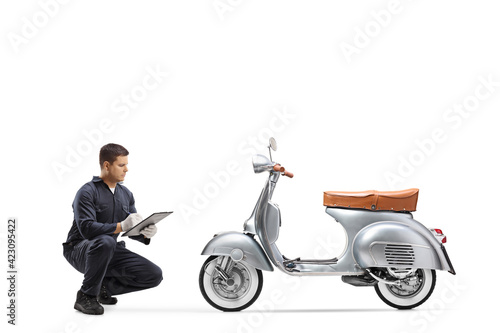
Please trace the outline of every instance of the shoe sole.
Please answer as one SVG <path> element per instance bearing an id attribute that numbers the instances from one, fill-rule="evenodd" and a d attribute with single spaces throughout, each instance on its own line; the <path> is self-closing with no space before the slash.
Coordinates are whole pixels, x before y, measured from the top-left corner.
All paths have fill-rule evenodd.
<path id="1" fill-rule="evenodd" d="M 98 298 L 99 299 L 97 299 L 99 303 L 106 305 L 113 305 L 117 304 L 118 301 L 117 300 L 109 302 L 105 301 L 102 301 L 102 300 Z"/>
<path id="2" fill-rule="evenodd" d="M 75 309 L 85 314 L 94 315 L 102 315 L 104 313 L 104 309 L 101 310 L 103 311 L 94 312 L 87 310 L 80 305 L 81 304 L 75 303 L 74 308 Z"/>

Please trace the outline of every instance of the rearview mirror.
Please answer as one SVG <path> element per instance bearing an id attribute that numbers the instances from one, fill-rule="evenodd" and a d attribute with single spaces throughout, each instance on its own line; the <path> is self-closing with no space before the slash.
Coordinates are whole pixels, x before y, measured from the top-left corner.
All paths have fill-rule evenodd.
<path id="1" fill-rule="evenodd" d="M 277 149 L 277 145 L 276 140 L 272 137 L 270 137 L 269 142 L 269 147 L 274 151 L 278 150 Z"/>

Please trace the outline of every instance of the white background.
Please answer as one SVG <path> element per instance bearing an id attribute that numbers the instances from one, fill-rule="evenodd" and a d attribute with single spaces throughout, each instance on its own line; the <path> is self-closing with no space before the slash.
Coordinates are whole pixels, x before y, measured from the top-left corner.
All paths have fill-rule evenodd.
<path id="1" fill-rule="evenodd" d="M 498 224 L 498 134 L 500 94 L 498 3 L 491 1 L 401 1 L 392 6 L 389 1 L 105 1 L 73 1 L 55 6 L 53 0 L 4 2 L 0 6 L 1 171 L 0 218 L 18 217 L 18 331 L 58 332 L 151 331 L 258 332 L 320 330 L 415 332 L 486 328 L 495 321 L 498 292 L 495 286 Z M 273 157 L 297 175 L 292 179 L 280 179 L 274 198 L 282 210 L 280 250 L 289 257 L 328 257 L 341 254 L 344 239 L 340 225 L 323 212 L 322 193 L 326 190 L 386 190 L 416 187 L 421 191 L 415 218 L 429 227 L 441 227 L 448 237 L 447 248 L 458 275 L 437 271 L 437 287 L 428 302 L 413 311 L 396 311 L 383 303 L 372 288 L 358 288 L 342 283 L 338 277 L 290 278 L 279 272 L 264 272 L 264 286 L 258 302 L 241 313 L 223 313 L 210 307 L 199 293 L 198 274 L 204 259 L 199 253 L 215 232 L 240 229 L 251 212 L 266 175 L 254 175 L 250 162 L 253 142 L 260 143 L 255 152 L 267 153 L 263 143 L 272 131 L 280 147 Z M 135 194 L 138 211 L 144 215 L 163 210 L 176 211 L 159 225 L 159 232 L 148 247 L 130 240 L 127 246 L 155 262 L 163 269 L 164 279 L 158 288 L 119 297 L 118 305 L 105 307 L 105 316 L 85 316 L 72 309 L 82 278 L 62 257 L 62 244 L 72 223 L 72 201 L 78 188 L 98 173 L 98 148 L 109 142 L 120 143 L 130 151 L 126 186 Z M 169 74 L 129 112 L 114 112 L 123 95 L 138 93 L 149 67 Z M 452 122 L 447 110 L 468 100 L 474 110 Z M 6 324 L 7 279 L 1 279 L 1 330 L 14 328 Z M 6 223 L 2 223 L 2 252 L 6 268 Z M 441 142 L 429 144 L 434 129 L 441 129 Z M 378 24 L 373 13 L 388 13 L 391 8 L 397 9 Z M 489 90 L 481 86 L 481 77 L 498 83 Z M 392 187 L 386 178 L 388 172 L 402 177 Z M 101 122 L 109 120 L 113 129 L 97 133 Z M 340 46 L 360 47 L 347 58 Z M 233 175 L 223 176 L 228 164 L 238 167 Z M 53 165 L 68 166 L 59 177 Z M 81 161 L 68 155 L 79 148 Z M 488 96 L 479 101 L 475 96 L 477 89 Z M 203 201 L 198 193 L 208 190 L 210 197 Z M 425 153 L 415 141 L 428 143 Z M 210 174 L 219 174 L 219 186 Z M 93 143 L 83 133 L 93 133 Z M 372 36 L 361 36 L 366 28 Z"/>

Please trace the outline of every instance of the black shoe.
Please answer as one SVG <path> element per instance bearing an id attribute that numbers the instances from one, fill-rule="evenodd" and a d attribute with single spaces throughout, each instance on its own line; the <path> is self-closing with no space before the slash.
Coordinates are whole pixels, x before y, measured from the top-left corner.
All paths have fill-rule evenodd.
<path id="1" fill-rule="evenodd" d="M 97 315 L 101 315 L 104 313 L 104 309 L 98 302 L 96 296 L 91 296 L 86 294 L 79 290 L 77 294 L 76 302 L 73 308 L 86 314 Z"/>
<path id="2" fill-rule="evenodd" d="M 118 300 L 117 299 L 116 297 L 112 297 L 103 284 L 101 287 L 101 290 L 98 296 L 97 297 L 98 302 L 102 303 L 100 304 L 112 305 L 116 304 Z"/>

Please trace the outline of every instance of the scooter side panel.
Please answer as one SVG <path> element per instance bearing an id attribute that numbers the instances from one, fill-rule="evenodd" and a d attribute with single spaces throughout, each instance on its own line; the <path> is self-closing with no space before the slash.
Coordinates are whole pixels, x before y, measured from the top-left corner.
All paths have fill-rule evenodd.
<path id="1" fill-rule="evenodd" d="M 207 243 L 201 254 L 204 255 L 214 255 L 231 256 L 234 250 L 239 250 L 243 251 L 244 255 L 242 260 L 254 267 L 258 269 L 269 271 L 273 271 L 274 269 L 266 255 L 261 247 L 254 238 L 245 234 L 237 232 L 226 232 L 217 235 Z"/>
<path id="2" fill-rule="evenodd" d="M 396 222 L 406 226 L 413 231 L 413 235 L 420 235 L 417 237 L 423 237 L 430 246 L 431 252 L 433 251 L 438 260 L 438 264 L 428 264 L 439 269 L 449 271 L 451 268 L 441 247 L 441 245 L 432 234 L 424 225 L 413 219 L 412 213 L 401 213 L 386 211 L 375 212 L 361 209 L 352 209 L 327 207 L 326 212 L 342 225 L 346 231 L 348 238 L 348 243 L 344 252 L 339 258 L 339 263 L 353 261 L 354 253 L 356 251 L 362 252 L 363 250 L 357 249 L 354 245 L 354 241 L 359 231 L 376 223 L 383 222 Z M 397 241 L 397 239 L 392 239 L 392 241 Z"/>
<path id="3" fill-rule="evenodd" d="M 364 268 L 375 267 L 391 267 L 406 268 L 410 267 L 436 269 L 443 269 L 439 258 L 433 247 L 424 236 L 403 223 L 391 221 L 392 222 L 380 222 L 372 224 L 360 231 L 353 242 L 353 258 L 359 266 Z"/>
<path id="4" fill-rule="evenodd" d="M 355 263 L 352 255 L 353 249 L 353 242 L 358 232 L 369 225 L 382 220 L 389 221 L 393 220 L 396 221 L 412 217 L 411 213 L 373 212 L 365 210 L 327 207 L 326 212 L 342 225 L 346 233 L 347 239 L 347 243 L 342 254 L 338 256 L 339 260 L 336 266 L 354 267 Z"/>

